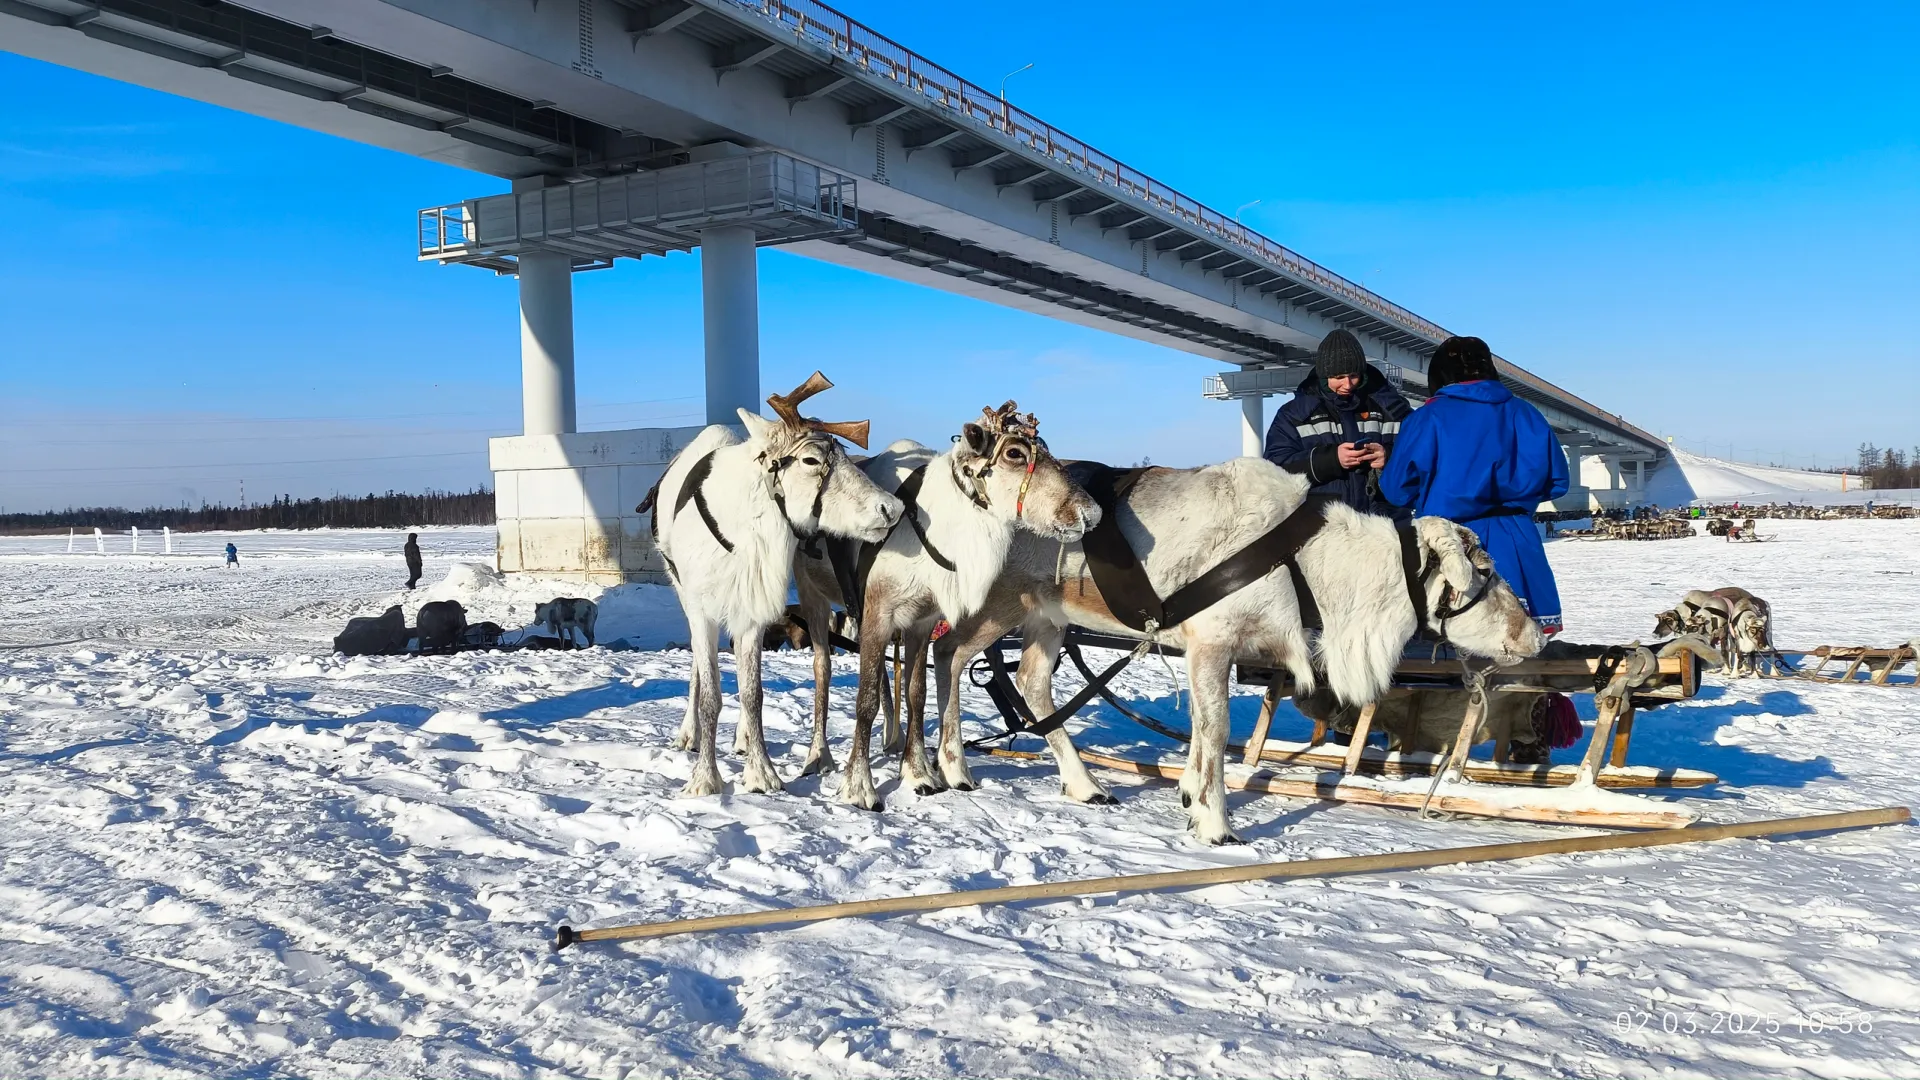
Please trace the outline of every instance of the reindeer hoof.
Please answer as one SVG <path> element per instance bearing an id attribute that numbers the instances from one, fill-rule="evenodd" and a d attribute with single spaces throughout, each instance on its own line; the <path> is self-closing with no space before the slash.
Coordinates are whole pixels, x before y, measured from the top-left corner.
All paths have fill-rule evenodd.
<path id="1" fill-rule="evenodd" d="M 940 788 L 929 782 L 922 782 L 915 785 L 914 790 L 915 794 L 919 796 L 930 796 L 938 793 L 944 789 Z"/>
<path id="2" fill-rule="evenodd" d="M 770 770 L 759 774 L 750 769 L 748 775 L 743 778 L 740 786 L 746 792 L 754 794 L 766 794 L 785 793 L 785 788 L 778 775 Z"/>
<path id="3" fill-rule="evenodd" d="M 977 786 L 969 780 L 965 782 L 955 783 L 950 785 L 950 790 L 962 792 L 971 792 L 976 790 Z"/>
<path id="4" fill-rule="evenodd" d="M 682 799 L 689 799 L 721 794 L 723 790 L 723 785 L 717 778 L 711 779 L 697 778 L 688 782 L 676 796 Z"/>
<path id="5" fill-rule="evenodd" d="M 1088 805 L 1107 806 L 1118 805 L 1118 800 L 1110 794 L 1100 791 L 1085 801 Z"/>
<path id="6" fill-rule="evenodd" d="M 832 758 L 829 754 L 822 753 L 816 756 L 809 757 L 800 772 L 800 776 L 831 773 L 836 768 Z"/>
<path id="7" fill-rule="evenodd" d="M 1191 808 L 1192 804 L 1192 797 L 1189 793 L 1182 791 L 1180 796 L 1181 800 L 1181 804 L 1183 808 Z"/>

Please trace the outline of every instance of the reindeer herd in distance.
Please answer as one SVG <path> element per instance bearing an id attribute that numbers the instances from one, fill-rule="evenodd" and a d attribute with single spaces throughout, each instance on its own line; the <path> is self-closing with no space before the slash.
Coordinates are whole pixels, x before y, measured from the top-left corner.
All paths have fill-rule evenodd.
<path id="1" fill-rule="evenodd" d="M 737 642 L 759 643 L 770 628 L 787 625 L 790 588 L 815 649 L 813 734 L 801 776 L 836 770 L 826 731 L 832 608 L 843 608 L 857 637 L 860 661 L 854 733 L 836 797 L 858 808 L 880 810 L 870 753 L 888 643 L 901 635 L 911 678 L 899 776 L 920 795 L 974 788 L 961 738 L 958 679 L 979 652 L 1015 629 L 1025 643 L 1015 683 L 1037 716 L 1053 712 L 1053 665 L 1069 623 L 1184 651 L 1191 686 L 1193 737 L 1179 787 L 1192 830 L 1203 843 L 1229 842 L 1225 780 L 1229 679 L 1236 660 L 1284 668 L 1303 690 L 1324 685 L 1345 703 L 1370 703 L 1385 693 L 1406 642 L 1422 630 L 1472 655 L 1508 664 L 1538 653 L 1546 641 L 1469 530 L 1440 518 L 1419 518 L 1404 537 L 1393 521 L 1308 497 L 1307 480 L 1258 457 L 1195 468 L 1130 470 L 1116 496 L 1115 471 L 1097 463 L 1057 459 L 1039 433 L 1039 420 L 1010 401 L 964 424 L 944 451 L 902 439 L 869 458 L 851 458 L 838 440 L 866 449 L 868 422 L 827 423 L 800 415 L 799 405 L 833 385 L 817 371 L 791 393 L 770 396 L 774 419 L 740 409 L 745 438 L 729 425 L 710 425 L 677 456 L 642 505 L 688 621 L 693 658 L 687 714 L 674 745 L 695 754 L 687 798 L 718 793 L 719 635 L 723 626 Z M 1101 594 L 1083 540 L 1105 520 L 1158 598 L 1173 596 L 1298 515 L 1320 515 L 1285 565 L 1238 582 L 1171 626 L 1132 618 Z M 740 709 L 734 749 L 746 758 L 739 786 L 761 794 L 784 789 L 763 741 L 761 651 L 735 648 Z M 1085 767 L 1063 726 L 1045 734 L 1068 798 L 1092 804 L 1114 800 Z M 928 650 L 932 652 L 940 736 L 930 759 L 922 723 Z M 931 640 L 942 619 L 951 630 Z"/>

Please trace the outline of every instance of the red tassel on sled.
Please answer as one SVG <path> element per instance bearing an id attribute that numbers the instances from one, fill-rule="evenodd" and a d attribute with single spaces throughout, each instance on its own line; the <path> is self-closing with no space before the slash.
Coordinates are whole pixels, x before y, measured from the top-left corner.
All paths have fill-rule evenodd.
<path id="1" fill-rule="evenodd" d="M 1580 738 L 1583 728 L 1572 700 L 1564 694 L 1550 693 L 1546 695 L 1547 723 L 1546 741 L 1551 748 L 1561 749 L 1573 746 Z"/>

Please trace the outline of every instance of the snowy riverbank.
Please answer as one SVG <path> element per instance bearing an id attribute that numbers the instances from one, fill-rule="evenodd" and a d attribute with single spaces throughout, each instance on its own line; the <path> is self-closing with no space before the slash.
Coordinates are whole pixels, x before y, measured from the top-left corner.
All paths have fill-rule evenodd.
<path id="1" fill-rule="evenodd" d="M 1718 1075 L 1897 1076 L 1920 1070 L 1920 856 L 1910 827 L 1774 844 L 1741 842 L 1362 878 L 987 909 L 549 953 L 554 924 L 590 925 L 1116 873 L 1544 837 L 1552 827 L 1417 820 L 1407 813 L 1238 795 L 1232 801 L 1244 847 L 1202 850 L 1185 838 L 1174 792 L 1110 774 L 1119 807 L 1070 804 L 1045 763 L 979 762 L 980 792 L 917 798 L 881 767 L 884 815 L 844 809 L 817 777 L 791 782 L 789 795 L 673 799 L 689 765 L 666 745 L 686 703 L 684 633 L 666 590 L 629 587 L 608 601 L 599 636 L 638 650 L 341 660 L 325 650 L 346 617 L 456 596 L 478 617 L 522 626 L 536 601 L 581 587 L 498 580 L 460 565 L 490 558 L 490 529 L 427 532 L 429 586 L 404 594 L 396 533 L 243 534 L 238 571 L 217 564 L 221 536 L 177 557 L 64 554 L 65 540 L 0 538 L 0 1017 L 0 1075 L 956 1075 Z M 1740 584 L 1774 601 L 1783 643 L 1893 643 L 1920 634 L 1920 522 L 1769 522 L 1777 542 L 1552 543 L 1575 640 L 1630 640 L 1687 587 Z M 1642 717 L 1632 760 L 1715 770 L 1726 783 L 1686 799 L 1711 822 L 1918 802 L 1920 691 L 1715 679 L 1699 698 Z M 803 757 L 812 691 L 806 657 L 769 655 L 769 741 L 787 776 Z M 1169 747 L 1101 709 L 1080 742 L 1136 753 Z M 1170 712 L 1174 684 L 1157 663 L 1126 674 L 1128 692 Z M 833 685 L 835 753 L 843 759 L 855 680 L 842 659 Z M 1236 736 L 1251 725 L 1257 698 L 1236 698 Z M 985 696 L 967 687 L 968 715 L 991 716 Z"/>

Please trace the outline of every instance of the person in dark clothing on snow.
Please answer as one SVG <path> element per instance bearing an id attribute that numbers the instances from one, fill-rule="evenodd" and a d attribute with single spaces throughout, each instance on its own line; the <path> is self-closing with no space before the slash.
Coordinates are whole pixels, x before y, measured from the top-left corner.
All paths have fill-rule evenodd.
<path id="1" fill-rule="evenodd" d="M 1357 338 L 1345 329 L 1335 329 L 1319 345 L 1313 374 L 1301 383 L 1294 398 L 1279 409 L 1267 435 L 1263 456 L 1280 467 L 1307 476 L 1313 494 L 1336 496 L 1358 511 L 1403 517 L 1406 513 L 1382 497 L 1377 482 L 1379 471 L 1389 462 L 1403 420 L 1412 411 L 1406 401 L 1379 370 L 1368 363 Z"/>
<path id="2" fill-rule="evenodd" d="M 1442 344 L 1429 365 L 1429 400 L 1402 424 L 1398 446 L 1380 477 L 1381 495 L 1420 514 L 1444 517 L 1472 529 L 1506 581 L 1547 634 L 1559 633 L 1563 625 L 1560 598 L 1533 516 L 1540 504 L 1565 494 L 1570 480 L 1565 452 L 1538 409 L 1514 396 L 1499 380 L 1491 352 L 1482 339 L 1455 336 Z"/>
<path id="3" fill-rule="evenodd" d="M 416 533 L 409 533 L 403 549 L 406 565 L 409 572 L 409 576 L 406 587 L 410 590 L 414 589 L 423 572 L 423 563 Z"/>
<path id="4" fill-rule="evenodd" d="M 226 566 L 236 566 L 238 561 L 237 548 L 234 543 L 230 542 L 225 546 Z"/>

